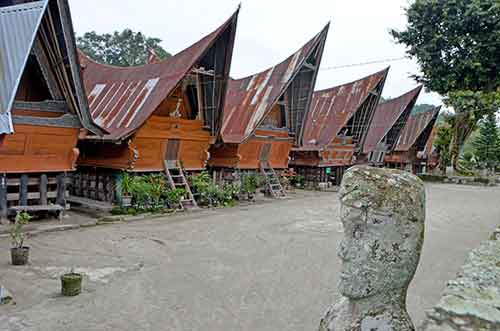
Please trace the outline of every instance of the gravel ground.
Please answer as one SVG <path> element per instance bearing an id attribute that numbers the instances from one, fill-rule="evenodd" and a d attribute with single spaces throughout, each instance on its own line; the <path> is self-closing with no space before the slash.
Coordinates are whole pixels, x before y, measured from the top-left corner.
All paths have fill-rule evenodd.
<path id="1" fill-rule="evenodd" d="M 28 240 L 32 248 L 30 265 L 26 267 L 9 266 L 9 240 L 0 238 L 0 283 L 14 294 L 17 305 L 0 307 L 0 330 L 90 330 L 298 330 L 315 330 L 323 313 L 336 294 L 339 264 L 336 254 L 342 231 L 338 218 L 337 193 L 297 192 L 288 199 L 269 203 L 126 223 L 40 235 Z M 427 184 L 428 201 L 426 239 L 420 267 L 408 295 L 408 308 L 417 326 L 424 319 L 424 311 L 437 303 L 447 280 L 454 278 L 469 251 L 479 245 L 500 222 L 500 188 L 490 188 Z M 85 273 L 84 290 L 80 296 L 73 298 L 61 298 L 58 276 L 72 268 Z"/>

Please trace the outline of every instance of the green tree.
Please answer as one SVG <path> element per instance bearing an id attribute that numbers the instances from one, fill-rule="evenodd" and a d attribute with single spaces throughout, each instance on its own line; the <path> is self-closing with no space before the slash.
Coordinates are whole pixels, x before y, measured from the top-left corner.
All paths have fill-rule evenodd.
<path id="1" fill-rule="evenodd" d="M 500 92 L 483 92 L 461 91 L 450 92 L 445 102 L 455 110 L 455 114 L 453 120 L 453 129 L 452 138 L 450 146 L 450 156 L 452 165 L 454 169 L 458 169 L 458 162 L 461 149 L 467 139 L 477 127 L 479 121 L 488 116 L 495 116 L 495 114 L 500 107 Z"/>
<path id="2" fill-rule="evenodd" d="M 435 105 L 427 104 L 416 104 L 413 109 L 414 114 L 415 113 L 424 112 L 432 110 L 437 107 Z"/>
<path id="3" fill-rule="evenodd" d="M 494 169 L 500 160 L 500 137 L 497 124 L 496 117 L 494 114 L 489 114 L 481 123 L 478 137 L 473 141 L 474 153 L 479 163 L 489 169 Z"/>
<path id="4" fill-rule="evenodd" d="M 446 172 L 446 167 L 450 165 L 450 153 L 449 153 L 452 136 L 452 125 L 448 122 L 452 121 L 452 117 L 446 117 L 443 124 L 440 124 L 438 127 L 437 134 L 434 143 L 435 150 L 439 156 L 439 167 L 443 174 L 447 173 Z"/>
<path id="5" fill-rule="evenodd" d="M 101 63 L 124 67 L 142 65 L 147 63 L 149 55 L 149 49 L 154 50 L 159 58 L 163 59 L 171 56 L 171 54 L 164 50 L 160 45 L 162 39 L 148 37 L 140 32 L 135 32 L 129 29 L 126 29 L 121 32 L 116 31 L 112 34 L 98 34 L 94 31 L 85 33 L 83 36 L 77 38 L 77 45 L 82 51 L 93 59 Z"/>
<path id="6" fill-rule="evenodd" d="M 419 63 L 422 74 L 413 76 L 417 81 L 425 84 L 427 88 L 448 97 L 448 104 L 453 104 L 458 117 L 454 122 L 453 137 L 450 147 L 450 155 L 453 167 L 457 169 L 459 152 L 465 140 L 473 130 L 479 120 L 494 110 L 494 107 L 469 109 L 465 106 L 470 103 L 489 105 L 491 99 L 500 99 L 500 78 L 498 66 L 500 62 L 500 2 L 496 0 L 415 0 L 406 10 L 408 23 L 404 31 L 391 30 L 391 34 L 397 42 L 407 46 L 407 53 Z"/>

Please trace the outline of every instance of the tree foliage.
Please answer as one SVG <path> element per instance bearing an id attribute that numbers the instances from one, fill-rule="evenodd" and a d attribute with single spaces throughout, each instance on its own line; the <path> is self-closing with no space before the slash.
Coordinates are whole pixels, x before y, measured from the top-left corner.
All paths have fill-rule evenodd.
<path id="1" fill-rule="evenodd" d="M 451 158 L 450 157 L 450 146 L 453 134 L 452 125 L 448 122 L 452 121 L 453 117 L 452 116 L 448 116 L 444 118 L 444 122 L 438 126 L 437 133 L 434 142 L 435 151 L 439 154 L 439 163 L 441 171 L 444 173 L 446 172 L 446 167 L 450 165 Z"/>
<path id="2" fill-rule="evenodd" d="M 495 114 L 500 107 L 500 92 L 483 92 L 460 91 L 456 92 L 450 92 L 445 102 L 455 110 L 455 114 L 453 120 L 453 134 L 450 149 L 450 155 L 452 164 L 457 170 L 460 150 L 469 136 L 477 127 L 478 122 L 487 116 L 491 116 L 495 117 Z"/>
<path id="3" fill-rule="evenodd" d="M 490 169 L 494 168 L 500 160 L 500 138 L 495 114 L 488 114 L 481 124 L 478 137 L 472 142 L 474 149 L 474 154 L 479 164 Z"/>
<path id="4" fill-rule="evenodd" d="M 478 121 L 487 115 L 497 111 L 500 98 L 500 77 L 499 73 L 500 53 L 500 2 L 496 0 L 415 0 L 406 11 L 408 23 L 404 31 L 391 30 L 391 33 L 395 40 L 407 47 L 407 53 L 419 63 L 422 74 L 414 76 L 417 81 L 425 84 L 427 88 L 447 97 L 447 104 L 453 107 L 456 113 L 453 123 L 452 139 L 450 145 L 450 156 L 453 167 L 457 169 L 460 150 L 465 141 L 477 126 Z"/>
<path id="5" fill-rule="evenodd" d="M 426 87 L 443 95 L 451 91 L 461 90 L 484 91 L 495 91 L 500 85 L 499 65 L 500 61 L 500 2 L 496 0 L 416 0 L 406 10 L 408 24 L 405 31 L 392 30 L 391 33 L 397 42 L 407 46 L 409 55 L 416 58 L 422 71 L 422 75 L 415 75 L 418 81 L 424 83 Z"/>
<path id="6" fill-rule="evenodd" d="M 77 45 L 84 53 L 96 61 L 101 63 L 124 67 L 142 65 L 147 63 L 150 49 L 155 51 L 159 58 L 163 59 L 172 56 L 160 46 L 161 39 L 148 37 L 140 32 L 135 32 L 130 29 L 126 29 L 121 32 L 116 31 L 112 34 L 98 34 L 94 31 L 85 33 L 83 36 L 77 38 Z"/>
<path id="7" fill-rule="evenodd" d="M 427 104 L 416 104 L 413 109 L 413 112 L 416 113 L 425 112 L 430 111 L 436 108 L 436 106 L 435 105 Z"/>

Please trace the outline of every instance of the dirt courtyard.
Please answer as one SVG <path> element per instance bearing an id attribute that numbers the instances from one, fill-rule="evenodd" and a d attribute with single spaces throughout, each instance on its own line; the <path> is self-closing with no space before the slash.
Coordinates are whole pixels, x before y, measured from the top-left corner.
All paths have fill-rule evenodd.
<path id="1" fill-rule="evenodd" d="M 0 307 L 0 330 L 83 330 L 203 330 L 207 331 L 234 330 L 316 330 L 322 314 L 335 298 L 339 267 L 337 246 L 343 232 L 338 217 L 339 206 L 336 193 L 301 192 L 290 195 L 289 199 L 251 206 L 206 211 L 158 219 L 108 225 L 84 229 L 39 235 L 28 240 L 31 247 L 31 264 L 26 267 L 14 267 L 9 264 L 9 239 L 0 238 L 0 283 L 13 293 L 17 305 Z M 500 222 L 500 188 L 491 188 L 429 184 L 427 188 L 427 215 L 424 251 L 416 277 L 408 294 L 408 307 L 417 326 L 422 322 L 425 310 L 436 304 L 447 280 L 454 278 L 469 251 L 479 245 Z M 59 275 L 72 269 L 86 273 L 83 294 L 74 298 L 64 298 L 59 295 Z"/>

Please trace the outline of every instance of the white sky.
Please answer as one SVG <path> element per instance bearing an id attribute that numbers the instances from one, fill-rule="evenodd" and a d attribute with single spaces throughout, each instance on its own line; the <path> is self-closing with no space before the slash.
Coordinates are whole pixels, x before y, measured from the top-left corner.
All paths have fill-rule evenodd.
<path id="1" fill-rule="evenodd" d="M 419 71 L 415 61 L 408 60 L 331 70 L 323 70 L 329 67 L 405 56 L 404 47 L 395 44 L 388 32 L 390 28 L 403 29 L 406 21 L 403 8 L 407 6 L 408 0 L 242 0 L 242 8 L 240 12 L 231 73 L 235 79 L 258 72 L 282 61 L 320 31 L 327 22 L 332 21 L 317 82 L 316 89 L 327 88 L 352 81 L 392 65 L 384 90 L 384 97 L 396 97 L 408 91 L 417 85 L 409 76 Z M 77 36 L 92 30 L 102 33 L 129 28 L 163 40 L 162 46 L 172 54 L 179 52 L 218 27 L 236 10 L 240 0 L 70 0 L 73 19 Z M 434 93 L 422 93 L 417 103 L 441 104 L 441 97 Z"/>

